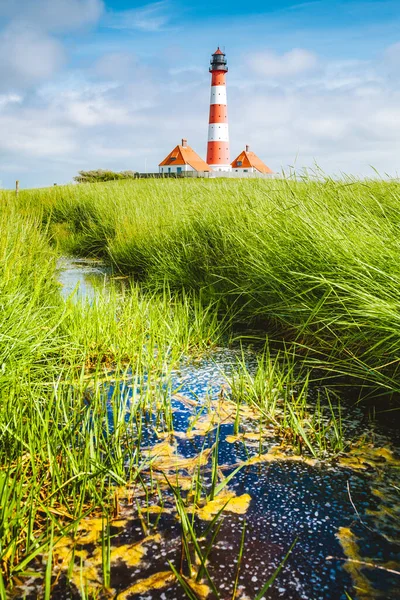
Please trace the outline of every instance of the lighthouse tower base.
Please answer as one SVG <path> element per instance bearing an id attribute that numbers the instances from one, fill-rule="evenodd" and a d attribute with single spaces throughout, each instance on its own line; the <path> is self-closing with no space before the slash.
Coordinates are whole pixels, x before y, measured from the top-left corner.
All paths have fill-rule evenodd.
<path id="1" fill-rule="evenodd" d="M 232 168 L 230 164 L 225 164 L 227 165 L 221 164 L 214 164 L 216 165 L 210 164 L 209 167 L 214 171 L 227 172 L 231 172 L 232 170 Z"/>

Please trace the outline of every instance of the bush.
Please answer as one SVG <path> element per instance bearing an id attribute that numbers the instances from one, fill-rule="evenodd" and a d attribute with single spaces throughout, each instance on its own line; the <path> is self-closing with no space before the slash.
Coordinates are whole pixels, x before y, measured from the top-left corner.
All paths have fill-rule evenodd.
<path id="1" fill-rule="evenodd" d="M 138 173 L 129 170 L 120 172 L 115 172 L 108 170 L 96 169 L 98 170 L 86 171 L 79 171 L 79 175 L 73 178 L 75 182 L 82 183 L 87 183 L 104 182 L 118 180 L 134 179 L 134 178 L 138 177 Z"/>

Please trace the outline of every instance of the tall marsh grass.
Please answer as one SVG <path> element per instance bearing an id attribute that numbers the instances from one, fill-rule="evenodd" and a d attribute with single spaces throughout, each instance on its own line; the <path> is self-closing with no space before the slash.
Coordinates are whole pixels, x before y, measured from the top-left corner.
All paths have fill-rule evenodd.
<path id="1" fill-rule="evenodd" d="M 170 407 L 161 403 L 165 393 L 163 386 L 171 371 L 188 352 L 201 352 L 219 341 L 226 328 L 217 318 L 218 306 L 203 306 L 200 300 L 188 297 L 176 299 L 165 289 L 163 294 L 142 294 L 135 285 L 122 294 L 112 287 L 91 301 L 62 301 L 56 278 L 56 253 L 48 244 L 39 213 L 17 209 L 13 198 L 2 197 L 0 217 L 0 563 L 1 570 L 0 593 L 5 598 L 5 581 L 11 590 L 14 579 L 39 566 L 38 560 L 49 551 L 59 538 L 76 528 L 83 517 L 96 509 L 108 514 L 112 506 L 112 498 L 114 487 L 135 480 L 144 464 L 140 456 L 141 421 L 148 414 L 156 414 L 160 423 L 168 422 Z M 46 573 L 46 598 L 50 588 L 51 564 Z M 113 371 L 113 393 L 104 385 Z M 126 396 L 132 395 L 128 419 Z M 127 388 L 129 381 L 136 385 L 134 394 Z"/>
<path id="2" fill-rule="evenodd" d="M 55 242 L 67 252 L 105 257 L 121 272 L 134 275 L 152 289 L 161 290 L 167 284 L 171 290 L 201 290 L 203 299 L 214 300 L 234 311 L 238 322 L 253 325 L 296 343 L 301 353 L 306 348 L 313 350 L 313 361 L 330 374 L 350 374 L 369 383 L 374 390 L 389 394 L 399 391 L 398 370 L 400 339 L 400 183 L 393 181 L 359 181 L 351 179 L 314 181 L 304 178 L 299 180 L 164 180 L 146 180 L 75 186 L 22 193 L 19 200 L 21 208 L 40 214 Z"/>
<path id="3" fill-rule="evenodd" d="M 103 518 L 102 557 L 104 588 L 110 585 L 109 521 L 116 487 L 141 480 L 141 472 L 149 468 L 149 459 L 142 455 L 143 422 L 155 417 L 158 426 L 167 437 L 173 429 L 171 401 L 165 390 L 169 377 L 182 358 L 216 345 L 228 336 L 232 322 L 258 328 L 295 343 L 296 352 L 331 375 L 351 374 L 390 394 L 398 391 L 397 366 L 400 339 L 399 186 L 395 183 L 341 181 L 140 181 L 94 184 L 21 192 L 18 196 L 0 193 L 0 598 L 11 592 L 15 582 L 36 570 L 42 573 L 44 597 L 51 597 L 53 552 L 60 538 L 77 533 L 80 521 L 95 510 Z M 292 361 L 279 366 L 279 358 L 265 354 L 260 360 L 254 377 L 243 363 L 231 385 L 238 407 L 234 433 L 239 433 L 239 408 L 242 402 L 260 410 L 260 425 L 278 420 L 276 389 L 283 398 L 283 434 L 299 453 L 304 448 L 316 456 L 343 450 L 340 417 L 330 405 L 310 411 L 306 398 L 308 372 L 302 376 L 304 384 L 298 393 L 290 391 L 297 376 Z M 116 269 L 137 279 L 122 292 L 112 285 L 89 301 L 61 300 L 56 275 L 59 252 L 105 257 Z M 218 492 L 218 444 L 213 451 L 213 494 Z M 189 528 L 188 544 L 198 543 Z M 42 560 L 48 565 L 43 574 Z"/>

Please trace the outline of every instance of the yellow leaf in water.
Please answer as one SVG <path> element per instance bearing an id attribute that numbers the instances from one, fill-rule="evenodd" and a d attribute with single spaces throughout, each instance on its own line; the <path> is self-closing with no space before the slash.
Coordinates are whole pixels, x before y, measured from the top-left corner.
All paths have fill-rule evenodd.
<path id="1" fill-rule="evenodd" d="M 362 560 L 359 553 L 358 539 L 351 530 L 350 528 L 344 527 L 340 527 L 336 535 L 342 547 L 344 553 L 348 560 L 344 565 L 344 569 L 349 573 L 357 590 L 357 597 L 361 600 L 369 600 L 381 597 L 379 591 L 374 589 L 371 583 L 364 573 L 365 565 L 361 564 Z"/>
<path id="2" fill-rule="evenodd" d="M 122 560 L 126 565 L 131 567 L 136 566 L 140 563 L 147 550 L 142 544 L 133 545 L 124 545 L 117 547 L 111 548 L 110 555 L 110 560 L 112 564 Z"/>
<path id="3" fill-rule="evenodd" d="M 195 400 L 189 398 L 179 393 L 177 393 L 172 396 L 172 399 L 180 401 L 183 404 L 188 407 L 197 407 L 199 403 Z"/>
<path id="4" fill-rule="evenodd" d="M 392 451 L 386 447 L 377 448 L 370 444 L 365 444 L 360 446 L 352 448 L 347 456 L 339 458 L 339 465 L 356 470 L 364 470 L 370 467 L 375 468 L 381 468 L 387 466 L 397 467 L 400 466 L 400 460 L 395 458 Z"/>
<path id="5" fill-rule="evenodd" d="M 196 594 L 198 600 L 206 600 L 210 594 L 211 591 L 208 585 L 191 580 L 187 580 L 188 583 L 192 589 Z"/>
<path id="6" fill-rule="evenodd" d="M 114 527 L 123 527 L 126 525 L 127 521 L 126 519 L 117 519 L 111 521 L 110 525 Z"/>
<path id="7" fill-rule="evenodd" d="M 186 475 L 182 475 L 176 472 L 168 475 L 168 480 L 173 487 L 178 487 L 185 491 L 190 490 L 193 486 L 193 481 L 192 476 Z M 152 475 L 153 479 L 157 481 L 161 489 L 165 489 L 169 488 L 163 473 L 153 472 Z"/>
<path id="8" fill-rule="evenodd" d="M 179 439 L 186 439 L 190 438 L 190 435 L 186 432 L 173 431 L 173 436 Z"/>
<path id="9" fill-rule="evenodd" d="M 259 440 L 262 435 L 263 434 L 250 432 L 249 433 L 245 433 L 243 436 L 244 439 L 251 440 Z"/>
<path id="10" fill-rule="evenodd" d="M 234 435 L 230 435 L 226 436 L 225 440 L 229 443 L 233 443 L 240 442 L 244 443 L 249 442 L 248 446 L 257 446 L 261 440 L 267 437 L 271 437 L 272 433 L 269 431 L 265 431 L 267 432 L 257 433 L 251 432 Z"/>
<path id="11" fill-rule="evenodd" d="M 205 415 L 194 422 L 193 428 L 189 428 L 186 434 L 187 438 L 190 439 L 196 436 L 204 436 L 217 426 L 219 420 L 214 412 L 210 412 Z"/>
<path id="12" fill-rule="evenodd" d="M 128 566 L 133 567 L 138 565 L 147 553 L 146 544 L 150 542 L 160 543 L 162 537 L 158 534 L 148 536 L 141 541 L 135 544 L 127 544 L 110 548 L 110 560 L 112 564 L 122 561 Z M 93 559 L 101 563 L 102 552 L 102 548 L 97 548 L 93 555 Z"/>
<path id="13" fill-rule="evenodd" d="M 196 512 L 200 519 L 206 520 L 210 520 L 222 509 L 225 511 L 231 512 L 239 514 L 244 514 L 248 509 L 251 500 L 251 496 L 248 494 L 244 494 L 240 496 L 236 496 L 234 492 L 225 491 L 220 493 L 216 498 L 210 501 L 204 506 L 197 509 Z"/>
<path id="14" fill-rule="evenodd" d="M 383 448 L 377 448 L 370 454 L 374 455 L 379 458 L 383 458 L 387 461 L 386 462 L 394 466 L 400 466 L 400 460 L 395 458 L 393 455 L 393 453 L 390 449 L 382 447 Z"/>
<path id="15" fill-rule="evenodd" d="M 88 544 L 97 542 L 101 535 L 104 525 L 104 520 L 100 517 L 95 517 L 93 518 L 83 519 L 80 523 L 78 527 L 78 534 L 76 538 L 76 542 L 80 544 Z"/>
<path id="16" fill-rule="evenodd" d="M 131 485 L 124 486 L 119 486 L 115 488 L 115 496 L 117 501 L 124 500 L 128 500 L 128 502 L 133 502 L 133 498 L 134 499 L 145 496 L 146 494 L 142 487 L 137 485 Z"/>
<path id="17" fill-rule="evenodd" d="M 160 431 L 154 430 L 154 432 L 156 435 L 158 439 L 165 440 L 170 438 L 171 436 L 169 432 Z"/>
<path id="18" fill-rule="evenodd" d="M 163 572 L 156 573 L 145 579 L 141 579 L 131 586 L 126 590 L 122 592 L 117 596 L 117 600 L 128 600 L 131 595 L 142 594 L 154 589 L 158 589 L 162 588 L 171 583 L 175 581 L 175 575 L 170 571 L 165 571 Z"/>
<path id="19" fill-rule="evenodd" d="M 68 567 L 73 556 L 80 559 L 85 560 L 88 558 L 88 551 L 84 549 L 79 550 L 75 548 L 75 544 L 74 540 L 70 537 L 63 537 L 55 544 L 54 553 L 55 558 L 58 568 L 62 569 Z"/>
<path id="20" fill-rule="evenodd" d="M 145 452 L 144 453 L 150 458 L 154 458 L 158 459 L 167 457 L 168 458 L 175 456 L 175 448 L 170 443 L 166 440 L 156 444 Z"/>
<path id="21" fill-rule="evenodd" d="M 302 462 L 314 466 L 318 461 L 314 459 L 300 455 L 288 455 L 281 451 L 279 446 L 275 446 L 270 449 L 268 453 L 261 455 L 257 455 L 251 458 L 244 463 L 247 465 L 251 465 L 255 464 L 272 462 L 280 460 L 287 461 L 298 462 Z"/>
<path id="22" fill-rule="evenodd" d="M 208 462 L 212 449 L 208 449 L 200 453 L 199 455 L 192 458 L 186 458 L 179 455 L 171 444 L 167 442 L 162 442 L 157 444 L 152 448 L 147 451 L 147 456 L 152 459 L 151 464 L 152 468 L 162 471 L 168 471 L 182 469 L 189 471 L 193 471 L 198 466 L 204 466 Z"/>
<path id="23" fill-rule="evenodd" d="M 385 493 L 381 490 L 374 488 L 371 489 L 371 490 L 373 494 L 381 499 L 385 499 Z"/>
<path id="24" fill-rule="evenodd" d="M 151 514 L 160 514 L 167 513 L 171 512 L 171 509 L 164 507 L 156 505 L 152 505 L 147 507 L 143 507 L 143 511 L 148 513 Z"/>
<path id="25" fill-rule="evenodd" d="M 102 585 L 102 580 L 99 571 L 95 565 L 89 560 L 78 566 L 73 569 L 70 580 L 78 589 L 78 590 L 85 589 L 85 592 L 89 595 L 94 594 Z"/>
<path id="26" fill-rule="evenodd" d="M 238 409 L 237 403 L 227 399 L 219 399 L 211 403 L 214 409 L 220 418 L 224 422 L 233 422 L 236 418 L 237 413 Z M 239 414 L 241 419 L 249 419 L 253 420 L 255 419 L 259 420 L 259 413 L 248 405 L 241 403 L 239 406 Z"/>
<path id="27" fill-rule="evenodd" d="M 359 458 L 355 457 L 340 457 L 339 459 L 339 463 L 341 466 L 355 470 L 364 470 L 369 466 L 374 466 L 369 464 L 367 461 L 360 460 Z"/>

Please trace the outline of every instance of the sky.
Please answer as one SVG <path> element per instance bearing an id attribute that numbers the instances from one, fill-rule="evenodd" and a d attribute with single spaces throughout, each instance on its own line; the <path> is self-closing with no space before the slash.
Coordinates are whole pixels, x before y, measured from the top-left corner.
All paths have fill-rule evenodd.
<path id="1" fill-rule="evenodd" d="M 343 173 L 365 177 L 379 175 L 397 176 L 400 171 L 400 2 L 396 0 L 316 0 L 307 2 L 259 0 L 245 3 L 241 0 L 161 0 L 149 3 L 130 0 L 0 0 L 0 180 L 2 188 L 14 188 L 16 178 L 22 187 L 37 187 L 70 182 L 79 171 L 96 168 L 156 172 L 161 161 L 183 137 L 204 159 L 206 152 L 210 87 L 209 60 L 218 45 L 225 49 L 229 68 L 227 79 L 229 123 L 232 161 L 247 144 L 276 172 L 318 168 L 335 177 Z"/>

